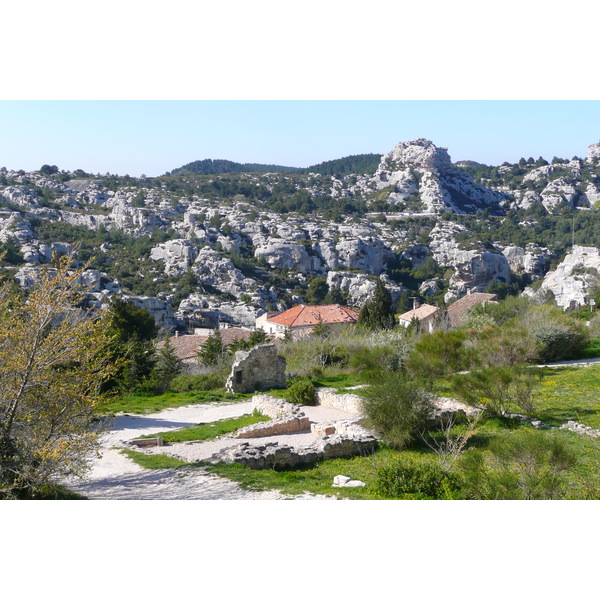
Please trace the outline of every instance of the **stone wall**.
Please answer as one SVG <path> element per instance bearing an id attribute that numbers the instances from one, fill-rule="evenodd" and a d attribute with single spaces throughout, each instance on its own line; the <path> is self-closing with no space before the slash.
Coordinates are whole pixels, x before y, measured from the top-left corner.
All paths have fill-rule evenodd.
<path id="1" fill-rule="evenodd" d="M 242 428 L 229 437 L 236 438 L 253 438 L 301 432 L 310 430 L 311 426 L 308 416 L 286 416 L 266 422 L 259 423 Z"/>
<path id="2" fill-rule="evenodd" d="M 251 469 L 269 469 L 282 470 L 302 466 L 309 466 L 321 460 L 371 454 L 376 450 L 378 442 L 376 438 L 367 433 L 351 438 L 336 434 L 324 438 L 311 445 L 297 448 L 273 442 L 258 446 L 254 446 L 246 442 L 231 448 L 227 448 L 209 458 L 207 462 L 216 463 L 223 462 L 228 464 L 235 463 L 240 463 Z"/>
<path id="3" fill-rule="evenodd" d="M 226 386 L 228 393 L 247 393 L 259 390 L 265 390 L 273 388 L 284 388 L 286 384 L 285 372 L 286 366 L 286 361 L 284 357 L 279 355 L 274 344 L 264 344 L 255 347 L 248 351 L 236 351 L 235 359 Z"/>
<path id="4" fill-rule="evenodd" d="M 349 393 L 341 394 L 336 393 L 336 389 L 325 388 L 316 390 L 316 396 L 318 404 L 321 406 L 335 409 L 356 415 L 361 414 L 362 410 L 361 398 L 354 394 Z"/>

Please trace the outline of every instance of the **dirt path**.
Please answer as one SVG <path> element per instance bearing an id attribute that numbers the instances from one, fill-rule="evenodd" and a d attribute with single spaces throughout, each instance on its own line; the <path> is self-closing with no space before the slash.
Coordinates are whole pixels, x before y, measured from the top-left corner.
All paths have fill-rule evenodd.
<path id="1" fill-rule="evenodd" d="M 204 468 L 188 467 L 176 469 L 144 469 L 120 453 L 126 441 L 145 435 L 176 429 L 194 424 L 211 422 L 252 413 L 252 402 L 227 404 L 191 405 L 142 416 L 127 415 L 115 417 L 109 424 L 109 431 L 102 436 L 99 454 L 92 462 L 92 467 L 86 479 L 65 482 L 69 488 L 91 499 L 112 500 L 233 500 L 237 499 L 256 500 L 281 500 L 291 498 L 276 491 L 259 492 L 244 490 L 236 483 L 209 473 Z M 238 444 L 241 440 L 221 439 L 207 442 L 175 444 L 153 450 L 192 461 L 207 457 L 224 447 Z M 288 436 L 276 436 L 279 443 L 305 445 L 315 440 L 310 434 L 296 434 Z M 344 418 L 347 414 L 324 409 L 320 412 L 312 411 L 311 420 Z M 306 495 L 300 499 L 336 499 L 333 497 Z M 258 443 L 264 443 L 272 438 L 260 438 L 256 440 L 243 440 Z"/>

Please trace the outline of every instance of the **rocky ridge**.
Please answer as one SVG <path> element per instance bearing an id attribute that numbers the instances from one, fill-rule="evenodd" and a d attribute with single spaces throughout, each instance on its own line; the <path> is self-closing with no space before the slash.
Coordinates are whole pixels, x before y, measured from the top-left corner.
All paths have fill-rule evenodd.
<path id="1" fill-rule="evenodd" d="M 457 218 L 462 214 L 484 221 L 487 216 L 535 210 L 551 215 L 566 208 L 590 212 L 600 198 L 600 143 L 589 146 L 587 158 L 543 164 L 505 165 L 494 169 L 465 163 L 454 165 L 447 150 L 423 139 L 400 143 L 383 156 L 375 173 L 346 176 L 247 173 L 233 179 L 224 177 L 135 178 L 67 173 L 18 172 L 0 169 L 0 243 L 7 252 L 4 268 L 24 288 L 34 283 L 38 269 L 51 263 L 53 254 L 67 254 L 82 264 L 94 258 L 87 272 L 90 306 L 103 307 L 112 294 L 123 294 L 149 308 L 165 328 L 175 328 L 225 321 L 251 327 L 260 311 L 279 311 L 305 299 L 310 282 L 321 277 L 330 291 L 337 290 L 350 305 L 361 306 L 370 297 L 380 276 L 396 301 L 414 294 L 451 301 L 471 291 L 485 291 L 491 285 L 510 285 L 517 273 L 544 280 L 537 291 L 525 291 L 538 298 L 551 291 L 560 307 L 574 307 L 586 302 L 599 269 L 593 247 L 584 253 L 575 246 L 563 266 L 545 275 L 563 250 L 532 243 L 515 244 L 477 239 L 479 234 Z M 300 206 L 321 202 L 325 211 L 287 209 L 285 202 Z M 347 206 L 348 212 L 328 216 L 327 210 Z M 525 232 L 535 220 L 513 222 Z M 364 205 L 367 211 L 351 212 Z"/>

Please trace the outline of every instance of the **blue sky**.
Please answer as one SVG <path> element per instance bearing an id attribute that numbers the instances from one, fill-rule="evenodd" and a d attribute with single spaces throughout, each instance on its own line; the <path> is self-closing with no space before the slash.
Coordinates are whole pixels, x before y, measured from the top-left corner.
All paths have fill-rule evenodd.
<path id="1" fill-rule="evenodd" d="M 398 142 L 423 137 L 447 148 L 454 161 L 469 159 L 488 164 L 517 161 L 521 157 L 568 158 L 586 155 L 587 145 L 600 142 L 600 100 L 493 101 L 434 100 L 428 101 L 315 100 L 145 101 L 74 101 L 49 100 L 11 101 L 0 101 L 0 165 L 12 169 L 36 170 L 43 164 L 54 164 L 65 170 L 83 169 L 89 172 L 156 176 L 191 161 L 209 158 L 304 167 L 324 161 L 360 153 L 387 153 Z"/>

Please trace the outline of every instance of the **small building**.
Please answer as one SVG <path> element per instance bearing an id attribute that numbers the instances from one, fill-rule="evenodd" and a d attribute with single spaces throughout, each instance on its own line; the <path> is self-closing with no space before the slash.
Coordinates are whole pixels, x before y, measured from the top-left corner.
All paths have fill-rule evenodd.
<path id="1" fill-rule="evenodd" d="M 295 337 L 302 337 L 308 335 L 319 325 L 324 325 L 332 329 L 339 329 L 354 325 L 358 320 L 359 310 L 342 306 L 338 304 L 317 306 L 309 306 L 301 304 L 279 314 L 265 313 L 256 319 L 256 328 L 262 329 L 268 334 L 274 335 L 279 338 L 283 338 L 287 330 Z"/>
<path id="2" fill-rule="evenodd" d="M 204 345 L 210 336 L 215 333 L 215 330 L 201 330 L 201 334 L 176 335 L 170 338 L 170 343 L 173 348 L 177 358 L 181 360 L 182 370 L 189 373 L 196 371 L 199 366 L 198 359 L 198 352 L 202 345 Z M 248 329 L 233 327 L 219 331 L 223 345 L 226 346 L 240 339 L 246 341 L 250 338 L 252 331 Z M 164 346 L 164 341 L 160 340 L 156 345 L 158 351 Z"/>
<path id="3" fill-rule="evenodd" d="M 413 309 L 404 313 L 398 317 L 399 325 L 407 327 L 413 322 L 417 322 L 424 331 L 432 332 L 434 328 L 434 324 L 435 320 L 439 314 L 439 308 L 425 303 L 419 306 L 415 301 Z"/>
<path id="4" fill-rule="evenodd" d="M 462 322 L 470 311 L 478 304 L 485 304 L 488 302 L 497 302 L 497 295 L 488 293 L 476 292 L 471 292 L 456 301 L 447 307 L 447 313 L 448 319 L 451 327 L 458 327 Z"/>

